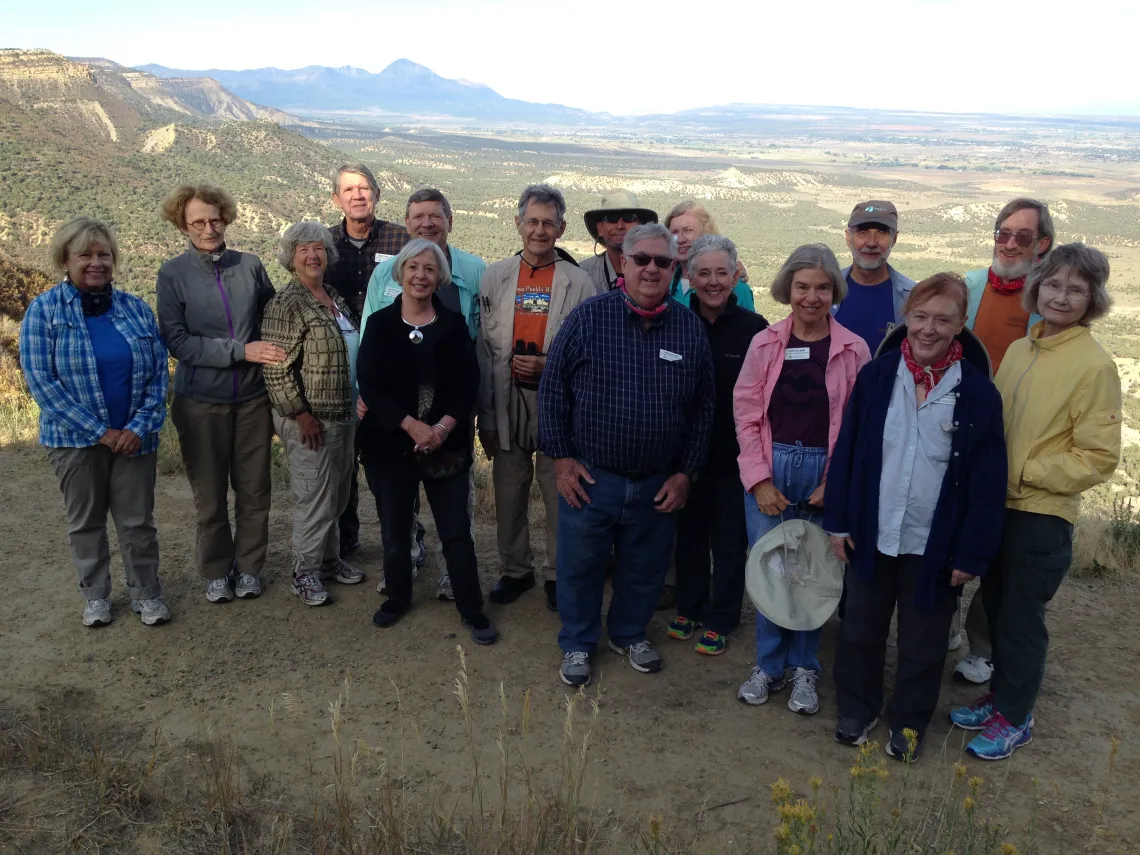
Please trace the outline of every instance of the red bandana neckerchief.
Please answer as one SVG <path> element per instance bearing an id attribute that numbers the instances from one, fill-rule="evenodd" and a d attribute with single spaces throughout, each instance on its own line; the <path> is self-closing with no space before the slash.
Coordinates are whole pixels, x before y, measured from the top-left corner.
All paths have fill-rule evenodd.
<path id="1" fill-rule="evenodd" d="M 617 281 L 616 286 L 620 291 L 629 309 L 636 315 L 643 318 L 653 319 L 658 317 L 668 310 L 669 299 L 664 300 L 661 305 L 652 310 L 647 310 L 638 305 L 629 294 L 626 288 L 624 277 L 619 277 Z"/>
<path id="2" fill-rule="evenodd" d="M 1007 282 L 1003 282 L 1001 278 L 997 275 L 991 267 L 988 271 L 988 284 L 996 290 L 999 294 L 1007 295 L 1016 293 L 1024 287 L 1027 276 L 1022 276 Z"/>
<path id="3" fill-rule="evenodd" d="M 902 355 L 908 369 L 912 375 L 916 385 L 923 385 L 927 394 L 931 393 L 943 373 L 962 358 L 963 348 L 960 342 L 956 339 L 952 341 L 944 357 L 936 363 L 927 367 L 921 366 L 914 361 L 910 344 L 908 339 L 904 339 L 901 348 Z"/>

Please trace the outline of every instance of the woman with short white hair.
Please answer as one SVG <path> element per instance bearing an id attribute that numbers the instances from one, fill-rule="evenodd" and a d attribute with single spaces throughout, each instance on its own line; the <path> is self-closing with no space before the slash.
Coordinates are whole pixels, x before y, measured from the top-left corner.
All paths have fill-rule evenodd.
<path id="1" fill-rule="evenodd" d="M 329 230 L 316 222 L 300 222 L 288 227 L 279 241 L 278 260 L 294 278 L 266 307 L 263 324 L 264 339 L 284 350 L 285 359 L 264 368 L 266 385 L 274 408 L 274 426 L 285 447 L 291 487 L 295 501 L 293 515 L 293 590 L 307 606 L 321 606 L 329 600 L 321 580 L 331 579 L 342 584 L 358 584 L 365 576 L 341 558 L 338 520 L 349 501 L 354 454 L 356 396 L 355 365 L 360 336 L 344 299 L 324 282 L 325 271 L 337 253 Z"/>

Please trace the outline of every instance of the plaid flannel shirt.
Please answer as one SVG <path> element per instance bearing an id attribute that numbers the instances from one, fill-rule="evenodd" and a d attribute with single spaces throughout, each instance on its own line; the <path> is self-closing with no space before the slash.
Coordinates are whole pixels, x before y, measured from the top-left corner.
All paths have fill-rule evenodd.
<path id="1" fill-rule="evenodd" d="M 341 223 L 329 228 L 338 253 L 337 261 L 328 266 L 324 278 L 325 284 L 336 290 L 352 310 L 355 319 L 360 320 L 370 278 L 376 266 L 389 257 L 397 255 L 409 241 L 409 235 L 402 225 L 378 219 L 374 223 L 367 239 L 361 247 L 357 247 L 347 236 L 346 221 L 342 219 Z"/>
<path id="2" fill-rule="evenodd" d="M 36 297 L 29 305 L 20 329 L 19 350 L 22 369 L 30 391 L 40 408 L 40 443 L 50 448 L 77 448 L 94 446 L 109 428 L 109 417 L 97 371 L 96 358 L 86 326 L 79 290 L 66 281 Z M 169 376 L 166 347 L 160 335 L 154 313 L 142 299 L 115 289 L 108 317 L 130 347 L 132 359 L 131 415 L 126 427 L 142 440 L 138 454 L 153 453 L 158 447 L 160 430 L 165 420 Z"/>

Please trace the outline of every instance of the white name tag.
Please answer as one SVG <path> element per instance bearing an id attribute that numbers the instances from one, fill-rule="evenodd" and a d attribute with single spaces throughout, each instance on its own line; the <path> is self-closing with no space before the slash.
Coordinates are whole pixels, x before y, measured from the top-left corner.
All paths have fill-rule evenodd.
<path id="1" fill-rule="evenodd" d="M 384 296 L 393 298 L 400 295 L 403 291 L 400 287 L 393 285 L 389 285 L 384 288 L 383 293 Z"/>
<path id="2" fill-rule="evenodd" d="M 683 359 L 682 355 L 663 349 L 659 350 L 659 357 L 664 360 L 672 362 L 680 361 Z"/>
<path id="3" fill-rule="evenodd" d="M 374 263 L 378 264 L 386 260 L 395 257 L 390 254 L 384 254 L 378 252 L 374 254 Z"/>
<path id="4" fill-rule="evenodd" d="M 806 360 L 810 358 L 810 348 L 806 347 L 801 347 L 799 348 L 787 348 L 785 352 L 785 361 L 791 361 Z"/>

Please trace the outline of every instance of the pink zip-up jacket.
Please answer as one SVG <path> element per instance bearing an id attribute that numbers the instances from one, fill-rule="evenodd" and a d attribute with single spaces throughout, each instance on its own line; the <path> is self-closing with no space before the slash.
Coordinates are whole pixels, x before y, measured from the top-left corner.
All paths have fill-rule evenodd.
<path id="1" fill-rule="evenodd" d="M 764 329 L 753 338 L 734 389 L 733 402 L 736 431 L 740 449 L 738 460 L 743 487 L 750 491 L 759 483 L 772 477 L 773 449 L 772 434 L 768 411 L 775 385 L 783 366 L 785 352 L 793 329 L 793 317 L 789 317 Z M 832 317 L 830 321 L 830 344 L 825 380 L 829 402 L 828 464 L 840 430 L 843 414 L 859 370 L 872 359 L 868 347 L 862 338 L 844 327 Z"/>

